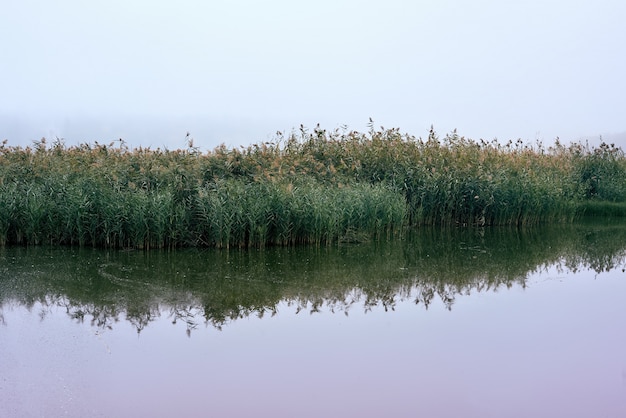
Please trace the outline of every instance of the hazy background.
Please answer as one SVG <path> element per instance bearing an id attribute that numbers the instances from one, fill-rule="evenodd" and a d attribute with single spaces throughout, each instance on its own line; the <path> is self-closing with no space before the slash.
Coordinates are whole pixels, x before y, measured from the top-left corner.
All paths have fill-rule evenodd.
<path id="1" fill-rule="evenodd" d="M 365 130 L 370 116 L 378 126 L 397 127 L 416 136 L 426 137 L 431 123 L 442 136 L 456 128 L 461 135 L 474 138 L 552 142 L 557 135 L 564 141 L 602 137 L 626 147 L 626 3 L 622 0 L 492 0 L 457 1 L 447 0 L 398 1 L 330 0 L 303 1 L 285 0 L 206 0 L 168 1 L 2 0 L 0 19 L 0 140 L 8 139 L 10 145 L 27 145 L 40 138 L 65 138 L 67 144 L 124 139 L 132 146 L 184 147 L 187 130 L 202 149 L 210 149 L 221 143 L 234 146 L 268 140 L 278 131 L 289 132 L 302 124 L 312 128 L 318 123 L 330 130 L 346 124 L 350 129 Z"/>

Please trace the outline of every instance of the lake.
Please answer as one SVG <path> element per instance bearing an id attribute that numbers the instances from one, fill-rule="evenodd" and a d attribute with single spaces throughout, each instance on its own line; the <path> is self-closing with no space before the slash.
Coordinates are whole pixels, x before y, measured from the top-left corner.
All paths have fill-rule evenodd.
<path id="1" fill-rule="evenodd" d="M 86 248 L 14 247 L 0 248 L 0 417 L 173 417 L 353 417 L 626 417 L 626 223 L 614 219 L 540 228 L 424 229 L 394 241 L 330 246 L 241 250 L 113 251 Z"/>

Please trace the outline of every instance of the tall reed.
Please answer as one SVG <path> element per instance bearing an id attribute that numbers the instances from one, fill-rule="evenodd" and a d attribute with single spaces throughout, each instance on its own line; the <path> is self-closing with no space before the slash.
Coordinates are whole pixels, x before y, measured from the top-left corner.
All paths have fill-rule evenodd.
<path id="1" fill-rule="evenodd" d="M 242 247 L 273 245 L 326 244 L 384 238 L 399 234 L 406 228 L 424 225 L 469 226 L 538 224 L 544 222 L 569 222 L 593 206 L 588 202 L 611 202 L 613 213 L 626 203 L 626 159 L 622 150 L 606 143 L 595 149 L 581 144 L 565 146 L 558 142 L 547 148 L 539 143 L 474 141 L 452 133 L 441 138 L 432 129 L 426 140 L 405 134 L 396 129 L 372 128 L 366 133 L 338 130 L 329 133 L 318 126 L 311 131 L 303 128 L 288 135 L 278 134 L 274 141 L 233 149 L 221 146 L 205 154 L 192 147 L 182 150 L 129 149 L 123 144 L 65 146 L 60 139 L 49 145 L 44 139 L 27 148 L 0 145 L 0 244 L 55 244 L 89 246 L 151 248 L 189 246 Z"/>

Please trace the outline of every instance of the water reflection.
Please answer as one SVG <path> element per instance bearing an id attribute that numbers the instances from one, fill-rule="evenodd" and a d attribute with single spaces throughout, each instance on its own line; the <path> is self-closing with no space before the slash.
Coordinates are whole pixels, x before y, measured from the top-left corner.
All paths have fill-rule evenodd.
<path id="1" fill-rule="evenodd" d="M 410 300 L 427 309 L 436 299 L 452 310 L 457 296 L 516 286 L 525 287 L 530 274 L 555 266 L 564 271 L 593 270 L 597 273 L 624 268 L 626 255 L 626 223 L 596 222 L 563 227 L 528 229 L 430 229 L 418 231 L 400 241 L 322 248 L 273 248 L 256 251 L 183 250 L 172 252 L 127 252 L 64 248 L 5 248 L 0 251 L 0 324 L 11 327 L 4 317 L 4 310 L 16 305 L 38 310 L 43 320 L 51 309 L 61 307 L 73 321 L 88 322 L 99 329 L 112 329 L 118 321 L 127 320 L 139 333 L 152 322 L 165 316 L 174 324 L 183 323 L 189 336 L 199 325 L 206 324 L 219 329 L 232 321 L 249 316 L 277 315 L 280 302 L 296 308 L 297 312 L 315 313 L 323 310 L 348 315 L 354 309 L 369 310 L 376 306 L 392 311 L 398 302 Z"/>

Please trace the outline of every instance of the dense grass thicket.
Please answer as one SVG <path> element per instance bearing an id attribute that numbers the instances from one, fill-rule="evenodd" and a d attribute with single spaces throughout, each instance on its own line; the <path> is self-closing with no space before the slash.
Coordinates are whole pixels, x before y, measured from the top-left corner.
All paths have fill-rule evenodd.
<path id="1" fill-rule="evenodd" d="M 565 146 L 557 142 L 546 149 L 542 144 L 526 145 L 522 141 L 505 143 L 474 141 L 453 133 L 441 138 L 432 130 L 426 140 L 401 133 L 398 129 L 372 129 L 366 133 L 342 131 L 327 132 L 318 127 L 312 131 L 303 129 L 286 137 L 278 132 L 276 140 L 234 150 L 222 146 L 203 154 L 190 142 L 186 150 L 128 149 L 123 142 L 105 145 L 99 143 L 68 147 L 59 139 L 48 145 L 44 139 L 27 148 L 0 145 L 0 244 L 63 244 L 87 246 L 150 248 L 189 246 L 241 247 L 270 245 L 325 244 L 392 237 L 411 227 L 426 225 L 456 226 L 525 225 L 547 222 L 569 222 L 584 213 L 624 215 L 626 203 L 626 159 L 622 150 L 606 143 L 594 149 L 581 144 Z"/>

